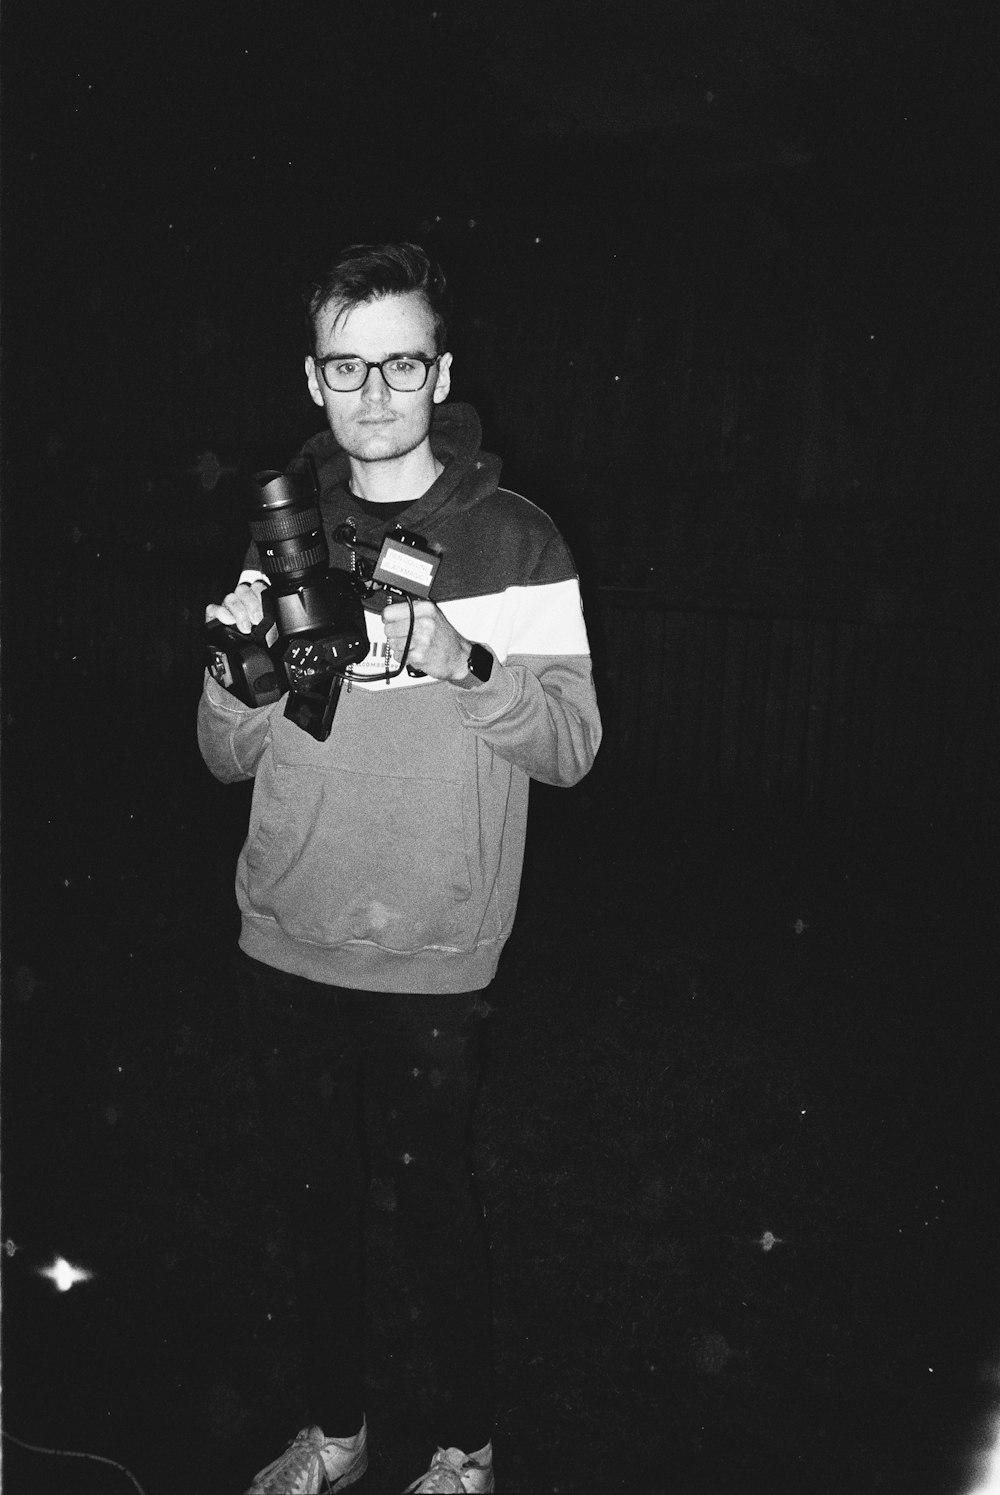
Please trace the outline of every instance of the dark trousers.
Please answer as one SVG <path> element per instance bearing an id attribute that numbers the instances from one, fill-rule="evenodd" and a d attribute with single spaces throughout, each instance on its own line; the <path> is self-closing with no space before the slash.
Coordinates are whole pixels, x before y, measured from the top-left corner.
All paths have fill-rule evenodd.
<path id="1" fill-rule="evenodd" d="M 491 1318 L 487 1246 L 470 1168 L 469 1127 L 479 1073 L 480 1033 L 485 1006 L 478 993 L 436 995 L 380 993 L 328 986 L 277 970 L 238 953 L 238 971 L 242 1022 L 275 1155 L 284 1223 L 296 1264 L 301 1364 L 316 1407 L 299 1408 L 300 1425 L 315 1419 L 330 1437 L 356 1433 L 363 1416 L 363 1207 L 366 1196 L 365 1112 L 378 1118 L 385 1166 L 391 1169 L 399 1231 L 413 1281 L 429 1314 L 435 1361 L 435 1415 L 427 1437 L 441 1446 L 476 1451 L 491 1438 L 493 1417 Z"/>

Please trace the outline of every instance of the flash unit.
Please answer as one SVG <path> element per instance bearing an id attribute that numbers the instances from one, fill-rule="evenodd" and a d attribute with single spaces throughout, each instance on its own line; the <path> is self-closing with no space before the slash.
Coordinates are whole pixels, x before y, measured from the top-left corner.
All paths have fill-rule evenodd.
<path id="1" fill-rule="evenodd" d="M 401 529 L 385 537 L 371 579 L 386 587 L 401 590 L 422 598 L 428 598 L 440 561 L 440 556 L 424 547 L 421 539 Z"/>

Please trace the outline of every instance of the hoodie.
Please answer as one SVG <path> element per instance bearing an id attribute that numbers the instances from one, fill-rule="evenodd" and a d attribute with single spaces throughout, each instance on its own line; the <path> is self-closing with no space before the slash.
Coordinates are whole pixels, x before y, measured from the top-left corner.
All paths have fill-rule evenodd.
<path id="1" fill-rule="evenodd" d="M 198 743 L 209 769 L 221 782 L 254 779 L 249 828 L 235 875 L 243 951 L 262 962 L 322 983 L 371 991 L 454 992 L 478 990 L 490 982 L 514 920 L 522 867 L 530 779 L 570 787 L 590 770 L 601 732 L 577 575 L 568 549 L 549 517 L 521 496 L 499 487 L 500 461 L 480 448 L 480 422 L 471 407 L 459 403 L 436 407 L 431 446 L 445 470 L 395 521 L 422 535 L 441 557 L 430 596 L 461 635 L 488 648 L 495 658 L 491 678 L 471 689 L 404 672 L 386 683 L 384 633 L 379 612 L 366 612 L 371 653 L 350 688 L 342 690 L 329 739 L 321 744 L 283 716 L 283 703 L 248 709 L 207 675 L 198 712 Z M 328 431 L 302 449 L 315 461 L 332 565 L 347 568 L 349 555 L 333 538 L 335 527 L 351 516 L 360 540 L 378 543 L 393 524 L 363 512 L 347 487 L 350 463 Z"/>

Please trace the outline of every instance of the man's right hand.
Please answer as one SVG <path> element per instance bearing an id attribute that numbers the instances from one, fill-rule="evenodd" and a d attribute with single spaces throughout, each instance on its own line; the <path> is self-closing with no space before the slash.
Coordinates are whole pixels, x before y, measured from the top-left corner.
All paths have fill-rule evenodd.
<path id="1" fill-rule="evenodd" d="M 260 572 L 244 571 L 234 591 L 226 595 L 221 604 L 210 604 L 206 607 L 205 622 L 218 621 L 230 627 L 235 627 L 242 633 L 249 634 L 252 628 L 261 621 L 263 615 L 262 594 L 268 579 Z"/>

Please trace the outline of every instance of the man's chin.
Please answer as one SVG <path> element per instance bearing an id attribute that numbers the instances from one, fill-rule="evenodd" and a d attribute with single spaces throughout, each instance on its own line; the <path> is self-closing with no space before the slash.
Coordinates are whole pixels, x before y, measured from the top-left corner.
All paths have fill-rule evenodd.
<path id="1" fill-rule="evenodd" d="M 374 425 L 352 431 L 347 440 L 342 442 L 342 448 L 348 456 L 360 461 L 385 461 L 405 456 L 420 446 L 424 436 L 405 435 L 394 428 L 394 422 L 383 425 Z"/>

